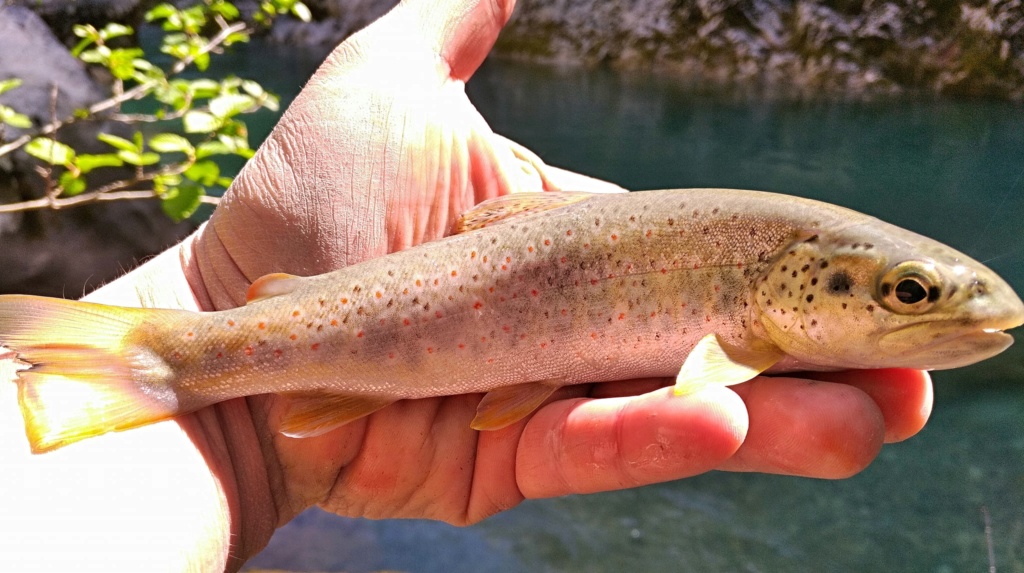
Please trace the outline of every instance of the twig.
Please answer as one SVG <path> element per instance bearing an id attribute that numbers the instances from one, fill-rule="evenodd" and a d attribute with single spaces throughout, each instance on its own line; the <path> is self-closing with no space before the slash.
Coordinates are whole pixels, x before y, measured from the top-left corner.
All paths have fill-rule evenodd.
<path id="1" fill-rule="evenodd" d="M 92 192 L 72 197 L 59 198 L 51 202 L 46 199 L 41 199 L 17 203 L 0 205 L 0 214 L 30 211 L 49 208 L 55 210 L 103 202 L 125 200 L 156 199 L 160 197 L 153 191 L 110 191 L 106 192 Z M 205 195 L 199 197 L 201 203 L 217 206 L 219 203 L 219 198 Z"/>
<path id="2" fill-rule="evenodd" d="M 989 566 L 989 573 L 996 573 L 996 567 L 994 547 L 992 532 L 991 518 L 987 506 L 983 505 L 981 509 L 984 525 L 984 532 L 986 541 Z"/>

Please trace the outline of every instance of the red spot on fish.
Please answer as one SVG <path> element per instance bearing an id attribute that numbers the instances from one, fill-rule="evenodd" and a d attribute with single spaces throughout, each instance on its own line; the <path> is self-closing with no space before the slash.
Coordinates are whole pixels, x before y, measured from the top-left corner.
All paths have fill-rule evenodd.
<path id="1" fill-rule="evenodd" d="M 395 354 L 396 353 L 392 352 L 388 354 L 390 359 L 394 359 L 395 358 Z"/>
<path id="2" fill-rule="evenodd" d="M 231 327 L 235 326 L 235 321 L 231 320 L 228 320 L 227 323 L 229 327 Z"/>
<path id="3" fill-rule="evenodd" d="M 586 243 L 584 244 L 584 248 L 585 248 L 589 249 L 590 247 L 590 243 Z"/>
<path id="4" fill-rule="evenodd" d="M 706 315 L 705 320 L 706 318 L 706 322 L 711 322 L 711 318 L 710 315 Z"/>
<path id="5" fill-rule="evenodd" d="M 486 263 L 488 262 L 488 256 L 483 256 L 483 262 Z"/>
<path id="6" fill-rule="evenodd" d="M 180 352 L 176 351 L 174 353 L 173 351 L 172 357 L 176 360 L 180 360 L 182 356 L 182 355 Z"/>
<path id="7" fill-rule="evenodd" d="M 506 297 L 502 296 L 499 297 L 500 302 L 504 302 L 506 301 Z"/>
<path id="8" fill-rule="evenodd" d="M 511 263 L 511 257 L 506 257 L 505 262 L 507 263 Z"/>
<path id="9" fill-rule="evenodd" d="M 650 313 L 650 317 L 652 317 L 652 318 L 656 316 L 656 312 L 651 311 L 653 312 Z"/>
<path id="10" fill-rule="evenodd" d="M 534 251 L 534 247 L 532 246 L 528 246 L 528 252 L 531 253 Z"/>
<path id="11" fill-rule="evenodd" d="M 476 301 L 473 306 L 473 308 L 479 310 L 483 306 L 482 302 L 478 301 Z"/>
<path id="12" fill-rule="evenodd" d="M 488 287 L 490 288 L 488 289 L 490 293 L 493 293 L 495 289 L 493 286 L 492 287 Z"/>
<path id="13" fill-rule="evenodd" d="M 291 334 L 290 337 L 290 339 L 294 341 L 295 340 L 297 339 L 297 335 L 295 334 Z"/>
<path id="14" fill-rule="evenodd" d="M 465 348 L 465 344 L 461 343 L 457 345 L 459 349 L 463 349 Z"/>
<path id="15" fill-rule="evenodd" d="M 320 345 L 319 343 L 315 343 L 311 345 L 310 348 L 313 351 L 315 351 L 319 349 Z"/>
<path id="16" fill-rule="evenodd" d="M 738 262 L 737 264 L 737 268 L 740 269 L 744 268 L 743 267 L 743 263 L 742 262 Z"/>
<path id="17" fill-rule="evenodd" d="M 541 342 L 540 345 L 541 348 L 543 349 L 547 347 L 547 343 L 545 342 Z"/>
<path id="18" fill-rule="evenodd" d="M 476 258 L 477 254 L 476 251 L 471 251 L 471 259 L 474 258 Z"/>
<path id="19" fill-rule="evenodd" d="M 187 337 L 192 337 L 194 336 L 194 332 L 190 332 L 192 331 L 188 332 L 187 333 Z"/>
<path id="20" fill-rule="evenodd" d="M 494 359 L 492 358 L 488 358 L 487 361 L 488 364 L 492 364 L 494 363 Z"/>
<path id="21" fill-rule="evenodd" d="M 666 274 L 667 272 L 667 268 L 663 267 L 662 267 L 660 271 L 662 274 Z"/>
<path id="22" fill-rule="evenodd" d="M 341 304 L 343 304 L 343 305 L 348 303 L 348 299 L 344 297 L 340 299 Z"/>
<path id="23" fill-rule="evenodd" d="M 338 322 L 336 319 L 332 319 L 330 323 L 330 325 L 336 327 L 338 326 Z"/>
<path id="24" fill-rule="evenodd" d="M 375 297 L 378 299 L 382 298 L 382 293 L 379 291 L 378 290 L 375 294 Z"/>
<path id="25" fill-rule="evenodd" d="M 616 276 L 612 273 L 609 273 L 607 276 L 608 279 L 612 279 Z"/>
<path id="26" fill-rule="evenodd" d="M 404 296 L 409 294 L 409 290 L 410 289 L 406 288 L 403 291 Z"/>
<path id="27" fill-rule="evenodd" d="M 561 314 L 564 316 L 566 316 L 568 311 L 566 311 L 568 310 L 563 308 L 562 310 L 561 308 Z"/>
<path id="28" fill-rule="evenodd" d="M 274 354 L 275 358 L 281 358 L 283 354 L 283 351 L 279 349 L 275 349 Z"/>
<path id="29" fill-rule="evenodd" d="M 379 322 L 381 326 L 384 326 L 386 324 L 386 320 L 381 318 Z M 320 330 L 319 326 L 318 329 L 319 330 Z"/>
<path id="30" fill-rule="evenodd" d="M 686 308 L 687 304 L 688 303 L 683 303 L 679 306 L 682 308 Z"/>
<path id="31" fill-rule="evenodd" d="M 649 238 L 651 237 L 653 233 L 651 229 L 647 230 L 645 235 L 648 239 Z"/>
<path id="32" fill-rule="evenodd" d="M 546 246 L 550 246 L 551 244 L 551 243 L 550 239 L 545 239 L 544 241 L 544 245 Z"/>
<path id="33" fill-rule="evenodd" d="M 598 338 L 598 334 L 595 332 L 591 332 L 590 337 L 595 340 Z"/>
<path id="34" fill-rule="evenodd" d="M 525 334 L 521 334 L 520 337 L 521 340 L 525 340 L 527 337 L 527 335 Z"/>
<path id="35" fill-rule="evenodd" d="M 590 285 L 597 285 L 599 281 L 596 279 L 591 279 L 590 283 L 592 284 Z"/>
<path id="36" fill-rule="evenodd" d="M 247 346 L 246 348 L 245 346 L 244 352 L 247 356 L 251 356 L 253 353 L 253 347 L 251 346 Z"/>
<path id="37" fill-rule="evenodd" d="M 567 236 L 571 236 L 572 234 L 572 230 L 567 230 L 566 233 Z"/>
<path id="38" fill-rule="evenodd" d="M 415 284 L 417 287 L 421 287 L 422 285 L 422 284 L 421 280 L 417 279 L 415 282 Z"/>
<path id="39" fill-rule="evenodd" d="M 505 271 L 507 270 L 507 266 L 503 264 L 502 266 L 501 264 L 501 268 L 504 272 Z"/>
<path id="40" fill-rule="evenodd" d="M 615 241 L 619 238 L 618 237 L 616 234 L 612 234 L 611 236 L 611 240 L 614 241 Z"/>
<path id="41" fill-rule="evenodd" d="M 487 341 L 487 337 L 486 336 L 482 336 L 481 338 L 481 342 L 485 342 Z"/>
<path id="42" fill-rule="evenodd" d="M 434 352 L 434 348 L 432 347 L 427 347 L 427 352 L 432 354 Z"/>
<path id="43" fill-rule="evenodd" d="M 216 358 L 220 359 L 223 358 L 223 354 L 222 352 L 218 352 L 216 355 Z"/>
<path id="44" fill-rule="evenodd" d="M 510 331 L 510 327 L 507 325 L 503 325 L 502 328 L 503 331 L 508 332 Z"/>
<path id="45" fill-rule="evenodd" d="M 699 263 L 694 263 L 693 268 L 694 269 L 699 269 Z"/>
<path id="46" fill-rule="evenodd" d="M 293 318 L 294 317 L 298 317 L 300 315 L 300 311 L 296 310 L 292 313 Z"/>
<path id="47" fill-rule="evenodd" d="M 539 295 L 539 292 L 535 289 L 531 291 L 532 296 L 536 297 L 537 296 Z"/>
<path id="48" fill-rule="evenodd" d="M 411 323 L 410 319 L 406 318 L 403 319 L 403 323 L 405 326 L 409 326 Z"/>
<path id="49" fill-rule="evenodd" d="M 720 292 L 720 285 L 714 285 L 714 291 L 716 292 Z"/>
<path id="50" fill-rule="evenodd" d="M 567 262 L 567 258 L 563 256 L 563 257 L 560 258 L 560 262 L 564 264 L 565 263 Z"/>
<path id="51" fill-rule="evenodd" d="M 439 279 L 434 279 L 433 283 L 436 287 L 439 283 Z"/>
<path id="52" fill-rule="evenodd" d="M 359 331 L 357 334 L 357 338 L 361 338 L 364 337 L 364 333 L 363 331 Z"/>
<path id="53" fill-rule="evenodd" d="M 626 316 L 626 314 L 624 313 L 620 313 L 618 317 L 618 320 L 624 320 Z"/>
<path id="54" fill-rule="evenodd" d="M 435 317 L 439 319 L 442 318 L 442 314 L 440 311 L 436 311 L 435 313 Z"/>
<path id="55" fill-rule="evenodd" d="M 451 272 L 451 276 L 454 277 L 458 276 L 457 275 L 457 271 L 456 270 L 452 270 Z"/>
<path id="56" fill-rule="evenodd" d="M 261 329 L 265 330 L 266 329 L 266 325 L 264 322 L 260 322 L 259 324 L 258 322 L 258 328 Z M 191 333 L 190 334 L 191 336 Z"/>

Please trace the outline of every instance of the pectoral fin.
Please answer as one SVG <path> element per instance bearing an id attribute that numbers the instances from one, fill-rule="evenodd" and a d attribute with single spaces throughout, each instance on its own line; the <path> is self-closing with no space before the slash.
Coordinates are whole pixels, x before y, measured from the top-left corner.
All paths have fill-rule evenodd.
<path id="1" fill-rule="evenodd" d="M 379 410 L 390 404 L 395 400 L 385 398 L 325 393 L 292 393 L 286 395 L 289 399 L 287 412 L 279 430 L 284 435 L 294 438 L 306 438 L 320 435 Z"/>
<path id="2" fill-rule="evenodd" d="M 297 276 L 284 273 L 272 273 L 261 277 L 254 281 L 247 290 L 246 301 L 247 304 L 255 302 L 276 296 L 290 293 L 297 288 L 303 279 Z"/>
<path id="3" fill-rule="evenodd" d="M 728 386 L 748 381 L 775 364 L 784 357 L 784 353 L 776 347 L 765 344 L 749 348 L 742 348 L 724 343 L 716 334 L 709 334 L 702 338 L 687 357 L 677 377 L 674 391 L 678 395 L 689 394 L 703 387 L 715 385 Z"/>
<path id="4" fill-rule="evenodd" d="M 487 393 L 478 406 L 476 416 L 471 424 L 472 428 L 478 430 L 495 430 L 503 428 L 522 419 L 538 408 L 560 385 L 554 382 L 534 382 L 496 389 Z"/>

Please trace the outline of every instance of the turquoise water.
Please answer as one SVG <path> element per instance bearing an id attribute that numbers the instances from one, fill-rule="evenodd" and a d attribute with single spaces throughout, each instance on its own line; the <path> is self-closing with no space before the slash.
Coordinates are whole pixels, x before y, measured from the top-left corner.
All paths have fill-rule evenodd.
<path id="1" fill-rule="evenodd" d="M 432 522 L 348 520 L 310 510 L 282 529 L 250 566 L 307 571 L 367 571 L 390 569 L 419 572 L 578 571 L 706 571 L 710 572 L 891 571 L 954 572 L 989 568 L 981 508 L 991 511 L 992 537 L 999 572 L 1024 572 L 1024 343 L 993 361 L 956 371 L 936 373 L 936 406 L 932 421 L 921 434 L 907 442 L 886 447 L 874 465 L 854 478 L 834 482 L 774 476 L 717 473 L 630 491 L 530 502 L 474 527 L 460 529 Z M 633 189 L 700 186 L 754 188 L 812 197 L 852 207 L 944 241 L 991 265 L 1022 292 L 1024 285 L 1024 113 L 1019 105 L 994 102 L 775 102 L 685 91 L 668 78 L 578 70 L 563 70 L 506 62 L 488 62 L 468 88 L 472 98 L 496 130 L 530 147 L 550 163 L 608 179 Z M 244 55 L 228 66 L 236 73 L 257 77 L 287 97 L 302 85 L 319 58 L 292 53 Z M 267 125 L 252 125 L 254 137 L 266 132 Z"/>

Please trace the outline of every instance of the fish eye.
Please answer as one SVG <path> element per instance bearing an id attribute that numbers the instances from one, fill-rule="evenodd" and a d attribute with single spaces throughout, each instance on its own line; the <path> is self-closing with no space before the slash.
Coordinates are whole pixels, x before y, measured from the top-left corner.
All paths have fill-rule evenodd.
<path id="1" fill-rule="evenodd" d="M 891 311 L 901 314 L 918 314 L 928 311 L 940 297 L 942 292 L 942 286 L 941 279 L 930 264 L 916 261 L 910 261 L 899 264 L 885 273 L 879 284 L 880 302 Z"/>

